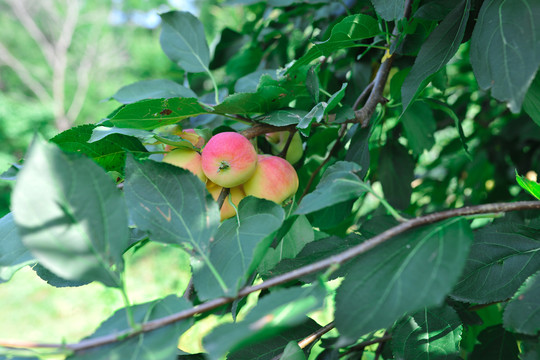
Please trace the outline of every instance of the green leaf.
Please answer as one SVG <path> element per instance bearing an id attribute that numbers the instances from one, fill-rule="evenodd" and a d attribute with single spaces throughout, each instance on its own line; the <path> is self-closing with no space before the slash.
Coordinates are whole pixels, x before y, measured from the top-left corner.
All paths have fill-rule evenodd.
<path id="1" fill-rule="evenodd" d="M 138 228 L 143 231 L 147 231 L 151 240 L 165 243 L 180 244 L 192 249 L 200 256 L 208 254 L 210 242 L 214 237 L 219 224 L 219 210 L 215 202 L 205 188 L 204 184 L 197 177 L 187 170 L 165 163 L 159 163 L 151 160 L 139 162 L 130 156 L 126 162 L 126 179 L 124 190 L 131 218 Z"/>
<path id="2" fill-rule="evenodd" d="M 405 209 L 409 206 L 412 192 L 411 182 L 414 180 L 414 172 L 415 162 L 404 147 L 398 143 L 394 142 L 389 142 L 381 150 L 379 158 L 379 179 L 382 185 L 385 198 L 391 205 L 399 209 Z"/>
<path id="3" fill-rule="evenodd" d="M 363 334 L 390 326 L 396 320 L 406 312 L 415 312 L 422 308 L 440 305 L 461 274 L 472 238 L 472 234 L 466 221 L 455 218 L 417 230 L 408 232 L 382 244 L 355 259 L 344 280 L 336 293 L 335 323 L 345 343 L 355 341 Z"/>
<path id="4" fill-rule="evenodd" d="M 369 142 L 370 134 L 370 128 L 364 128 L 357 126 L 355 130 L 351 127 L 351 131 L 354 130 L 349 147 L 345 156 L 345 160 L 350 162 L 354 162 L 360 166 L 360 170 L 358 173 L 359 178 L 363 179 L 369 170 L 370 164 Z"/>
<path id="5" fill-rule="evenodd" d="M 295 341 L 290 341 L 287 345 L 284 350 L 283 353 L 280 358 L 282 360 L 306 360 L 306 357 L 303 351 Z"/>
<path id="6" fill-rule="evenodd" d="M 278 110 L 272 112 L 257 119 L 258 122 L 264 123 L 276 126 L 285 126 L 289 125 L 298 124 L 307 113 L 308 112 L 304 110 L 292 109 L 284 109 Z"/>
<path id="7" fill-rule="evenodd" d="M 39 264 L 37 264 L 32 268 L 39 277 L 50 285 L 58 288 L 65 287 L 76 287 L 85 285 L 91 282 L 89 281 L 81 281 L 67 280 L 60 277 L 56 275 L 50 271 L 46 268 Z"/>
<path id="8" fill-rule="evenodd" d="M 537 72 L 536 76 L 529 88 L 525 96 L 523 104 L 523 108 L 535 123 L 540 126 L 540 72 Z"/>
<path id="9" fill-rule="evenodd" d="M 209 72 L 209 50 L 202 23 L 194 16 L 190 12 L 172 11 L 160 15 L 163 22 L 160 38 L 160 43 L 163 50 L 167 56 L 181 67 L 188 72 Z"/>
<path id="10" fill-rule="evenodd" d="M 326 113 L 326 108 L 328 104 L 325 102 L 320 102 L 313 107 L 300 121 L 297 126 L 297 128 L 305 137 L 309 136 L 311 130 L 311 126 L 314 121 L 320 123 Z"/>
<path id="11" fill-rule="evenodd" d="M 163 126 L 173 124 L 183 119 L 194 116 L 210 113 L 196 98 L 170 98 L 168 99 L 156 99 L 142 100 L 135 103 L 125 105 L 113 114 L 111 118 L 107 119 L 102 125 L 113 126 L 121 128 L 128 128 L 150 130 Z"/>
<path id="12" fill-rule="evenodd" d="M 259 267 L 259 273 L 269 273 L 272 268 L 284 259 L 290 259 L 296 257 L 304 247 L 307 244 L 314 241 L 314 233 L 310 223 L 305 216 L 301 215 L 296 217 L 290 229 L 277 245 L 275 248 L 270 248 L 268 249 L 264 258 Z"/>
<path id="13" fill-rule="evenodd" d="M 482 89 L 491 89 L 492 96 L 499 100 L 508 102 L 511 111 L 515 113 L 519 112 L 526 93 L 534 78 L 540 63 L 540 47 L 537 40 L 540 36 L 540 23 L 536 20 L 540 19 L 540 2 L 533 0 L 488 0 L 483 2 L 471 39 L 470 58 L 474 73 L 479 84 Z"/>
<path id="14" fill-rule="evenodd" d="M 41 264 L 57 275 L 68 280 L 87 281 L 99 281 L 108 286 L 120 286 L 123 267 L 122 253 L 128 247 L 129 237 L 127 211 L 124 197 L 104 170 L 91 160 L 76 154 L 65 154 L 55 145 L 37 139 L 30 148 L 24 167 L 19 174 L 12 197 L 14 219 L 24 244 Z"/>
<path id="15" fill-rule="evenodd" d="M 262 76 L 265 75 L 270 76 L 272 79 L 277 80 L 277 69 L 262 69 L 254 72 L 250 74 L 244 76 L 237 80 L 235 84 L 234 90 L 236 93 L 251 92 L 256 92 L 260 82 Z"/>
<path id="16" fill-rule="evenodd" d="M 9 281 L 15 272 L 27 265 L 35 263 L 35 260 L 27 248 L 23 244 L 17 232 L 17 230 L 12 213 L 9 213 L 1 218 L 0 219 L 0 283 Z"/>
<path id="17" fill-rule="evenodd" d="M 401 0 L 370 0 L 376 10 L 377 14 L 387 21 L 393 21 L 399 19 L 401 19 L 404 15 L 405 6 L 405 2 Z"/>
<path id="18" fill-rule="evenodd" d="M 500 223 L 495 225 L 488 226 L 476 232 L 474 242 L 461 278 L 454 288 L 452 296 L 461 301 L 475 303 L 487 303 L 504 300 L 512 297 L 526 279 L 540 269 L 540 237 L 538 229 L 514 223 Z"/>
<path id="19" fill-rule="evenodd" d="M 535 198 L 540 200 L 540 184 L 534 181 L 530 180 L 525 177 L 518 175 L 516 169 L 516 180 L 519 185 L 530 194 L 535 197 Z"/>
<path id="20" fill-rule="evenodd" d="M 303 65 L 307 64 L 321 56 L 328 56 L 338 50 L 357 46 L 357 41 L 373 37 L 380 33 L 379 27 L 377 21 L 373 18 L 366 15 L 358 14 L 346 17 L 338 23 L 332 28 L 330 38 L 323 42 L 315 42 L 312 47 L 304 55 L 294 62 L 292 66 L 287 70 L 289 72 Z"/>
<path id="21" fill-rule="evenodd" d="M 78 352 L 66 359 L 76 360 L 126 359 L 135 360 L 169 360 L 176 359 L 178 338 L 191 327 L 192 319 L 185 319 L 157 329 L 152 331 L 143 333 L 118 342 Z M 133 306 L 132 310 L 135 321 L 139 324 L 165 317 L 192 307 L 185 299 L 171 295 L 162 299 Z M 99 327 L 96 331 L 88 340 L 122 332 L 130 329 L 127 320 L 125 308 L 117 311 Z"/>
<path id="22" fill-rule="evenodd" d="M 397 324 L 392 333 L 392 346 L 395 359 L 415 359 L 422 360 L 453 359 L 457 360 L 460 359 L 460 344 L 463 327 L 461 320 L 457 313 L 449 305 L 445 305 L 439 308 L 426 308 L 404 318 Z"/>
<path id="23" fill-rule="evenodd" d="M 225 28 L 221 33 L 218 43 L 215 48 L 212 60 L 210 63 L 210 69 L 216 69 L 221 67 L 227 64 L 235 54 L 237 54 L 244 45 L 250 38 L 249 36 L 236 31 L 229 28 Z"/>
<path id="24" fill-rule="evenodd" d="M 511 333 L 505 331 L 500 324 L 488 328 L 484 330 L 478 335 L 477 340 L 478 344 L 475 346 L 473 351 L 467 359 L 474 360 L 497 359 L 518 359 L 519 350 L 516 337 Z"/>
<path id="25" fill-rule="evenodd" d="M 92 158 L 107 171 L 115 171 L 119 173 L 123 173 L 124 169 L 126 153 L 128 151 L 138 157 L 148 153 L 145 147 L 136 139 L 129 134 L 113 133 L 107 135 L 112 135 L 104 139 L 102 138 L 91 142 L 91 138 L 95 130 L 93 125 L 81 125 L 67 130 L 53 137 L 50 141 L 57 144 L 63 151 L 74 153 L 82 153 Z"/>
<path id="26" fill-rule="evenodd" d="M 517 292 L 505 308 L 503 320 L 504 326 L 507 330 L 524 334 L 536 336 L 540 330 L 540 286 L 539 273 L 528 278 L 523 285 Z"/>
<path id="27" fill-rule="evenodd" d="M 309 317 L 304 322 L 299 325 L 288 329 L 275 336 L 267 338 L 252 345 L 244 347 L 237 351 L 228 354 L 227 360 L 273 360 L 278 354 L 282 353 L 289 341 L 293 341 L 297 342 L 312 334 L 322 327 Z"/>
<path id="28" fill-rule="evenodd" d="M 306 214 L 349 200 L 357 198 L 367 191 L 366 186 L 355 173 L 361 170 L 357 164 L 343 161 L 330 166 L 325 172 L 319 183 L 314 191 L 304 197 L 296 210 L 295 214 Z"/>
<path id="29" fill-rule="evenodd" d="M 312 99 L 315 104 L 319 103 L 320 89 L 319 90 L 320 85 L 319 81 L 318 74 L 315 70 L 315 66 L 313 66 L 309 68 L 308 73 L 306 77 L 306 86 L 309 93 Z"/>
<path id="30" fill-rule="evenodd" d="M 439 110 L 443 112 L 452 119 L 457 130 L 462 144 L 463 148 L 468 155 L 469 153 L 466 136 L 465 136 L 461 120 L 457 116 L 453 109 L 447 104 L 435 99 L 424 99 L 425 102 L 428 103 L 431 108 L 435 110 Z"/>
<path id="31" fill-rule="evenodd" d="M 197 96 L 192 90 L 181 85 L 171 80 L 165 79 L 156 79 L 154 80 L 144 80 L 123 87 L 116 92 L 111 98 L 116 100 L 121 103 L 126 104 L 133 103 L 141 100 L 150 99 L 181 97 L 190 98 L 197 98 Z"/>
<path id="32" fill-rule="evenodd" d="M 434 30 L 422 46 L 416 58 L 412 68 L 405 80 L 402 87 L 402 95 L 403 113 L 418 94 L 431 80 L 432 75 L 444 67 L 457 51 L 464 36 L 469 14 L 471 4 L 469 0 L 462 0 L 456 6 Z"/>
<path id="33" fill-rule="evenodd" d="M 347 87 L 348 83 L 343 83 L 341 88 L 329 98 L 328 103 L 325 109 L 325 115 L 331 112 L 338 105 L 345 95 L 345 91 Z"/>
<path id="34" fill-rule="evenodd" d="M 288 92 L 283 88 L 279 86 L 263 86 L 258 88 L 256 92 L 252 93 L 236 93 L 227 97 L 219 104 L 214 107 L 214 112 L 218 114 L 252 114 L 267 113 L 285 106 L 289 101 L 288 96 Z"/>
<path id="35" fill-rule="evenodd" d="M 240 220 L 239 226 L 236 218 L 229 219 L 221 224 L 211 245 L 209 259 L 214 268 L 220 275 L 226 285 L 226 289 L 222 289 L 207 264 L 195 260 L 191 263 L 194 269 L 193 282 L 199 298 L 205 300 L 222 296 L 235 296 L 240 288 L 241 289 L 259 264 L 273 240 L 272 234 L 280 228 L 285 216 L 283 208 L 279 205 L 271 201 L 255 198 L 250 196 L 241 201 L 238 208 Z"/>
<path id="36" fill-rule="evenodd" d="M 435 143 L 434 134 L 436 130 L 436 123 L 431 109 L 427 103 L 415 101 L 403 114 L 401 119 L 409 147 L 415 156 L 422 154 L 424 150 L 428 150 L 432 148 Z"/>
<path id="37" fill-rule="evenodd" d="M 145 143 L 153 142 L 155 135 L 153 132 L 145 130 L 124 128 L 110 127 L 101 126 L 97 126 L 92 130 L 92 134 L 90 138 L 87 142 L 91 143 L 99 141 L 111 135 L 115 134 L 119 134 L 138 138 L 141 141 Z"/>
<path id="38" fill-rule="evenodd" d="M 274 291 L 260 299 L 257 304 L 245 317 L 241 322 L 225 324 L 216 328 L 208 335 L 203 340 L 204 347 L 207 351 L 211 360 L 219 359 L 228 352 L 235 352 L 247 346 L 269 338 L 297 326 L 306 321 L 306 314 L 321 307 L 326 294 L 324 290 L 317 286 L 295 287 L 287 289 Z"/>

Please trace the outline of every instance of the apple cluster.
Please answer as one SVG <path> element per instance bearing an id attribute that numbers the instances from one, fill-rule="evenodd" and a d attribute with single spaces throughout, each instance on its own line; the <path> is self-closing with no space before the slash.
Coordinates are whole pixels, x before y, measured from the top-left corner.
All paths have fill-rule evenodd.
<path id="1" fill-rule="evenodd" d="M 296 193 L 299 183 L 296 171 L 291 164 L 296 162 L 302 157 L 302 146 L 299 134 L 295 133 L 284 159 L 274 155 L 258 154 L 253 145 L 247 138 L 237 132 L 224 132 L 213 135 L 205 145 L 204 138 L 200 136 L 191 128 L 178 133 L 181 138 L 188 141 L 196 148 L 202 148 L 202 152 L 189 148 L 165 148 L 170 151 L 164 156 L 163 161 L 180 167 L 190 171 L 206 184 L 207 191 L 217 200 L 223 188 L 229 188 L 232 202 L 236 207 L 245 196 L 253 196 L 273 201 L 281 204 Z M 282 152 L 288 139 L 289 132 L 279 132 L 265 135 L 272 147 L 272 153 L 277 154 Z M 221 209 L 221 221 L 236 215 L 236 210 L 225 200 Z"/>

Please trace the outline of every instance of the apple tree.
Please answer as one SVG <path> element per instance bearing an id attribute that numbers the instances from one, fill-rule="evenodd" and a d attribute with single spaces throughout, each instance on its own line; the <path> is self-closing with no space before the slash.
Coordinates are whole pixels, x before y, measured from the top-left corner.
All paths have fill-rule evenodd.
<path id="1" fill-rule="evenodd" d="M 186 80 L 181 84 L 168 79 L 149 79 L 126 85 L 110 97 L 120 105 L 107 118 L 63 131 L 51 139 L 35 138 L 21 164 L 14 166 L 1 176 L 15 181 L 10 213 L 0 220 L 0 281 L 5 282 L 21 267 L 30 266 L 53 286 L 81 286 L 96 281 L 117 290 L 125 305 L 86 338 L 75 343 L 40 344 L 18 339 L 0 339 L 0 358 L 133 359 L 537 359 L 540 355 L 540 220 L 540 186 L 535 182 L 540 159 L 540 2 L 533 0 L 361 0 L 355 1 L 237 0 L 221 6 L 242 6 L 245 18 L 240 29 L 225 28 L 214 46 L 209 46 L 202 22 L 189 12 L 173 11 L 162 14 L 161 48 Z M 133 304 L 125 285 L 125 258 L 150 243 L 160 243 L 189 253 L 191 280 L 184 292 L 145 303 Z M 202 340 L 205 353 L 189 354 L 178 348 L 179 337 L 210 314 L 228 320 L 209 330 Z M 212 145 L 225 133 L 233 135 L 217 147 Z M 236 170 L 245 161 L 249 170 Z M 279 195 L 269 195 L 282 184 Z M 251 155 L 242 158 L 244 146 Z"/>

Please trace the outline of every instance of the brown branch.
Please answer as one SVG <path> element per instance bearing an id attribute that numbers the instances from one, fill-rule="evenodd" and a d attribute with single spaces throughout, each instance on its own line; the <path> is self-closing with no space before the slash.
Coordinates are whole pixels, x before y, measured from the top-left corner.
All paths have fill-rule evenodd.
<path id="1" fill-rule="evenodd" d="M 189 309 L 144 323 L 137 331 L 131 330 L 126 331 L 86 340 L 71 344 L 43 344 L 0 340 L 0 346 L 11 347 L 30 347 L 34 348 L 47 347 L 55 347 L 75 351 L 79 351 L 97 347 L 116 342 L 147 332 L 151 331 L 214 309 L 220 306 L 231 303 L 237 299 L 244 297 L 252 293 L 287 283 L 302 277 L 319 272 L 333 266 L 342 264 L 403 233 L 414 228 L 438 222 L 449 218 L 476 215 L 481 214 L 500 213 L 523 210 L 540 210 L 540 201 L 524 201 L 509 203 L 496 203 L 465 207 L 438 212 L 411 219 L 387 230 L 382 233 L 340 253 L 280 275 L 265 281 L 256 285 L 248 286 L 240 290 L 235 297 L 222 297 L 214 299 Z"/>
<path id="2" fill-rule="evenodd" d="M 284 147 L 281 152 L 276 156 L 278 156 L 285 159 L 286 157 L 287 152 L 289 148 L 295 133 L 294 131 L 290 131 L 288 136 L 287 141 Z"/>
<path id="3" fill-rule="evenodd" d="M 230 192 L 230 189 L 228 188 L 222 188 L 222 189 L 216 201 L 218 205 L 218 208 L 221 209 L 225 200 L 228 196 Z"/>
<path id="4" fill-rule="evenodd" d="M 375 344 L 380 344 L 388 341 L 392 339 L 392 335 L 384 335 L 382 337 L 362 342 L 348 349 L 342 356 L 344 356 L 349 354 L 353 352 L 359 352 L 363 351 L 365 347 Z"/>
<path id="5" fill-rule="evenodd" d="M 251 139 L 257 136 L 262 135 L 267 133 L 283 131 L 296 131 L 296 125 L 281 126 L 276 126 L 268 124 L 258 123 L 253 126 L 249 128 L 242 131 L 241 134 L 245 136 L 246 138 Z"/>
<path id="6" fill-rule="evenodd" d="M 330 323 L 326 325 L 327 326 L 322 327 L 299 342 L 298 341 L 298 346 L 302 349 L 304 349 L 311 344 L 312 344 L 318 340 L 325 334 L 330 331 L 335 327 L 333 322 Z M 278 360 L 282 357 L 283 353 L 281 353 L 270 359 L 273 360 Z"/>
<path id="7" fill-rule="evenodd" d="M 366 128 L 369 124 L 369 121 L 373 114 L 378 104 L 388 102 L 382 95 L 390 72 L 395 55 L 394 53 L 384 60 L 378 70 L 374 80 L 372 90 L 366 102 L 362 108 L 355 111 L 355 119 L 351 122 L 360 123 L 362 127 Z M 392 33 L 394 40 L 389 45 L 390 49 L 400 41 L 398 26 L 396 24 Z M 411 12 L 412 0 L 407 0 L 405 6 L 404 18 L 409 19 Z"/>

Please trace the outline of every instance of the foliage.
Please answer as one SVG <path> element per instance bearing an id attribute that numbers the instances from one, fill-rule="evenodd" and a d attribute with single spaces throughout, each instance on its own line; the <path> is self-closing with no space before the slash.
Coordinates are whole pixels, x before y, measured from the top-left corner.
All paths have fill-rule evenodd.
<path id="1" fill-rule="evenodd" d="M 96 119 L 95 124 L 69 128 L 48 141 L 35 137 L 21 166 L 14 166 L 2 176 L 14 182 L 11 213 L 0 219 L 0 282 L 6 282 L 20 269 L 29 265 L 52 286 L 81 286 L 96 281 L 116 290 L 125 304 L 90 336 L 76 343 L 41 344 L 0 339 L 0 359 L 31 355 L 35 358 L 234 359 L 433 359 L 538 358 L 540 321 L 538 315 L 540 201 L 521 201 L 540 194 L 535 178 L 540 159 L 539 109 L 540 5 L 532 0 L 463 0 L 451 5 L 439 0 L 400 1 L 360 0 L 356 1 L 228 0 L 227 6 L 240 6 L 246 15 L 240 28 L 223 28 L 218 44 L 210 47 L 203 23 L 189 12 L 173 11 L 162 13 L 161 48 L 177 69 L 176 75 L 135 81 L 110 96 L 119 106 L 104 119 Z M 295 196 L 283 204 L 248 196 L 239 203 L 236 216 L 221 222 L 219 208 L 227 198 L 214 200 L 201 180 L 187 170 L 160 161 L 168 145 L 182 144 L 177 129 L 193 128 L 205 138 L 223 131 L 236 131 L 251 139 L 261 154 L 272 152 L 265 133 L 283 131 L 302 134 L 302 157 L 295 166 L 300 185 Z M 127 254 L 158 242 L 184 251 L 190 256 L 191 280 L 182 297 L 176 294 L 133 305 L 125 283 Z M 177 349 L 179 336 L 211 316 L 221 319 L 201 340 L 205 353 L 189 354 Z"/>

